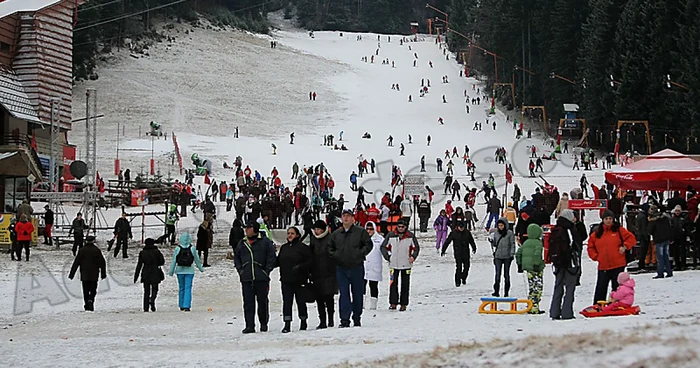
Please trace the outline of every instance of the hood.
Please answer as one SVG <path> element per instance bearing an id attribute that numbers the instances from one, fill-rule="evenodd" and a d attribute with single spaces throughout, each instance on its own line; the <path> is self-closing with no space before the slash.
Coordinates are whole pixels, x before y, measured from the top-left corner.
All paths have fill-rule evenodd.
<path id="1" fill-rule="evenodd" d="M 529 225 L 527 229 L 528 239 L 539 239 L 542 234 L 542 230 L 540 226 L 534 223 Z"/>
<path id="2" fill-rule="evenodd" d="M 186 247 L 190 246 L 191 242 L 191 237 L 189 233 L 183 233 L 180 237 L 180 243 L 181 247 Z"/>
<path id="3" fill-rule="evenodd" d="M 625 272 L 620 272 L 622 273 L 618 274 L 617 280 L 619 284 L 624 284 L 629 281 L 631 280 L 634 284 L 634 280 L 630 277 L 629 273 Z"/>
<path id="4" fill-rule="evenodd" d="M 174 204 L 170 204 L 169 209 L 172 213 L 172 211 L 177 211 L 177 206 Z"/>
<path id="5" fill-rule="evenodd" d="M 503 223 L 505 227 L 506 231 L 508 228 L 509 224 L 506 218 L 504 217 L 502 217 L 498 219 L 496 226 L 499 224 L 497 223 Z"/>
<path id="6" fill-rule="evenodd" d="M 321 239 L 328 235 L 329 233 L 329 231 L 327 227 L 322 234 L 318 235 L 317 236 L 315 232 L 312 232 L 312 234 L 315 238 L 320 239 Z"/>
<path id="7" fill-rule="evenodd" d="M 635 283 L 634 279 L 630 278 L 630 279 L 624 282 L 619 284 L 633 289 L 636 287 L 636 283 Z"/>

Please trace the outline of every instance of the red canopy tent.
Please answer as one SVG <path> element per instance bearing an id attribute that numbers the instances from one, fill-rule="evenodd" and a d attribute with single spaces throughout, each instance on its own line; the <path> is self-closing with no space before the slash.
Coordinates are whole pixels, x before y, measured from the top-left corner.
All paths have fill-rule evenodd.
<path id="1" fill-rule="evenodd" d="M 659 191 L 668 190 L 686 190 L 690 185 L 694 188 L 700 188 L 700 162 L 696 161 L 688 156 L 669 149 L 664 149 L 641 160 L 622 167 L 616 168 L 605 173 L 606 180 L 612 184 L 623 190 L 655 190 Z"/>

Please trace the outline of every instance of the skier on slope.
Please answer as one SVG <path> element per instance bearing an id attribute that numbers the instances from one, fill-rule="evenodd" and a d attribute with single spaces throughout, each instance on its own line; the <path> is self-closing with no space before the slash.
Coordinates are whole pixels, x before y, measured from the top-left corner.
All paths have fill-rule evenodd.
<path id="1" fill-rule="evenodd" d="M 393 146 L 393 136 L 389 135 L 388 139 L 387 137 L 388 146 Z"/>
<path id="2" fill-rule="evenodd" d="M 400 156 L 404 156 L 404 153 L 405 147 L 403 143 L 401 143 L 400 146 Z"/>
<path id="3" fill-rule="evenodd" d="M 293 146 L 294 142 L 295 134 L 293 131 L 290 135 L 290 144 L 292 144 Z"/>

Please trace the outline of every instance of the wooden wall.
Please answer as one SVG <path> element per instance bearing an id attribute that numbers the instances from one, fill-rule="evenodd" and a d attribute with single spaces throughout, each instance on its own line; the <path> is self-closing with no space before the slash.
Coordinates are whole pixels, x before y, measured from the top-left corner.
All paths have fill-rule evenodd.
<path id="1" fill-rule="evenodd" d="M 51 120 L 51 98 L 59 98 L 61 107 L 57 111 L 59 120 L 63 129 L 70 129 L 71 125 L 72 87 L 72 35 L 75 0 L 64 0 L 52 6 L 34 13 L 19 13 L 18 18 L 19 32 L 17 38 L 15 57 L 12 61 L 12 66 L 22 83 L 29 98 L 37 109 L 39 118 L 49 124 Z"/>

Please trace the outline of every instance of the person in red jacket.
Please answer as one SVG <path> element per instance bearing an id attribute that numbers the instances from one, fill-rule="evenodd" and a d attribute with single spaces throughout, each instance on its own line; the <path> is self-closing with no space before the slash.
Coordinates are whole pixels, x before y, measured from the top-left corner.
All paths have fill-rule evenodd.
<path id="1" fill-rule="evenodd" d="M 330 196 L 333 196 L 333 191 L 335 184 L 334 180 L 331 178 L 333 177 L 329 177 L 328 179 L 327 186 L 329 193 Z"/>
<path id="2" fill-rule="evenodd" d="M 624 271 L 627 264 L 626 253 L 629 250 L 636 244 L 636 239 L 634 235 L 615 221 L 615 216 L 611 210 L 605 210 L 601 217 L 603 221 L 597 226 L 595 231 L 589 237 L 587 250 L 590 258 L 594 261 L 598 262 L 598 272 L 593 304 L 607 299 L 608 291 L 608 284 L 612 283 L 612 289 L 616 290 L 619 285 L 617 279 L 619 274 Z"/>
<path id="3" fill-rule="evenodd" d="M 29 261 L 30 250 L 30 246 L 32 238 L 32 234 L 34 230 L 33 223 L 29 222 L 26 215 L 22 214 L 20 217 L 20 221 L 15 225 L 15 229 L 17 236 L 17 241 L 15 249 L 15 253 L 17 258 L 17 261 L 21 261 L 22 248 L 25 248 L 26 261 Z"/>
<path id="4" fill-rule="evenodd" d="M 369 209 L 368 208 L 366 212 L 367 214 L 367 219 L 368 223 L 370 221 L 375 223 L 379 223 L 380 221 L 380 210 L 376 207 L 376 203 L 372 203 Z"/>

